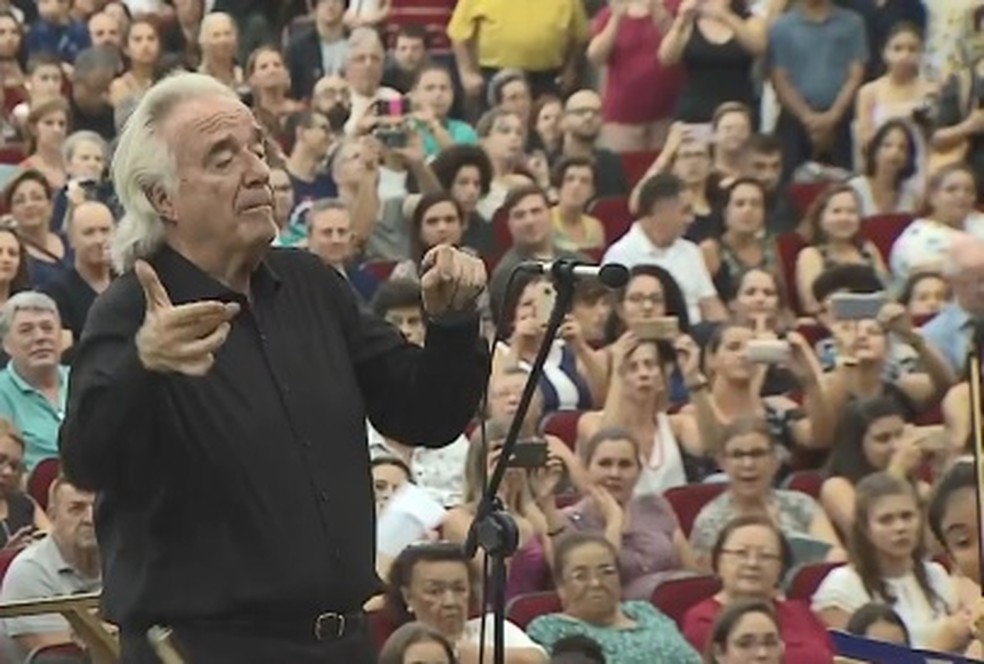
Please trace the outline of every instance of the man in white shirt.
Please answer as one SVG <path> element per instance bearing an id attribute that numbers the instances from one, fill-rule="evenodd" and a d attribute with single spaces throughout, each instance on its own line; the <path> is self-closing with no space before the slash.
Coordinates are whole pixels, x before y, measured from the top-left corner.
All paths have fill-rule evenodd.
<path id="1" fill-rule="evenodd" d="M 698 246 L 682 237 L 684 231 L 693 218 L 691 205 L 685 194 L 683 182 L 673 174 L 661 173 L 648 178 L 639 191 L 639 210 L 642 215 L 632 226 L 629 231 L 609 248 L 604 257 L 603 263 L 619 263 L 631 268 L 639 264 L 658 265 L 669 271 L 681 288 L 687 303 L 690 323 L 727 320 L 726 309 L 718 297 Z"/>
<path id="2" fill-rule="evenodd" d="M 346 133 L 355 134 L 357 125 L 375 101 L 391 101 L 399 99 L 402 95 L 396 90 L 381 86 L 385 50 L 377 32 L 369 28 L 356 28 L 349 36 L 344 75 L 351 89 L 351 115 L 345 126 Z"/>

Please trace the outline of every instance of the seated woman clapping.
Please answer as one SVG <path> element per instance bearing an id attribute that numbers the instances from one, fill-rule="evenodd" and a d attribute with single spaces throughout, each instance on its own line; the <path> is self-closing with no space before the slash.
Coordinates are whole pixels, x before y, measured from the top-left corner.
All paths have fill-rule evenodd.
<path id="1" fill-rule="evenodd" d="M 854 611 L 870 601 L 885 601 L 899 614 L 909 631 L 913 647 L 963 652 L 972 636 L 968 613 L 960 612 L 952 580 L 940 564 L 925 560 L 923 519 L 915 489 L 910 482 L 880 471 L 867 477 L 857 484 L 854 524 L 851 533 L 850 564 L 833 570 L 825 578 L 813 596 L 812 606 L 829 628 L 843 629 Z"/>
<path id="2" fill-rule="evenodd" d="M 527 627 L 527 633 L 537 642 L 549 649 L 556 641 L 573 634 L 587 635 L 601 645 L 608 661 L 620 664 L 650 664 L 657 662 L 680 664 L 699 664 L 701 659 L 679 632 L 674 622 L 646 601 L 621 601 L 617 552 L 610 542 L 600 535 L 572 534 L 561 539 L 556 547 L 555 576 L 563 612 L 538 617 Z"/>
<path id="3" fill-rule="evenodd" d="M 803 661 L 784 658 L 786 648 L 781 635 L 777 617 L 771 605 L 764 600 L 740 600 L 731 604 L 719 615 L 712 628 L 710 642 L 705 652 L 705 664 L 712 664 L 780 664 L 784 662 Z"/>
<path id="4" fill-rule="evenodd" d="M 701 444 L 696 421 L 692 414 L 668 414 L 669 402 L 668 378 L 674 367 L 670 342 L 642 341 L 634 332 L 625 332 L 609 349 L 614 369 L 603 409 L 583 414 L 578 423 L 578 441 L 588 440 L 602 429 L 617 427 L 628 431 L 639 445 L 641 470 L 635 489 L 636 495 L 659 494 L 670 488 L 703 479 L 708 473 L 704 450 Z"/>
<path id="5" fill-rule="evenodd" d="M 730 481 L 726 490 L 702 508 L 694 523 L 691 535 L 691 542 L 701 568 L 711 569 L 713 545 L 722 529 L 730 521 L 738 516 L 759 515 L 772 519 L 784 533 L 821 541 L 829 545 L 827 559 L 835 559 L 842 555 L 838 538 L 830 522 L 815 500 L 804 493 L 773 488 L 773 481 L 779 466 L 777 447 L 765 423 L 753 417 L 747 417 L 737 420 L 726 428 L 723 435 L 724 443 L 719 452 L 719 462 Z"/>
<path id="6" fill-rule="evenodd" d="M 472 607 L 478 604 L 473 598 L 473 580 L 468 562 L 459 543 L 437 542 L 413 545 L 405 549 L 395 560 L 390 570 L 386 599 L 386 610 L 401 623 L 414 620 L 437 631 L 453 646 L 461 664 L 478 664 L 482 648 L 480 618 L 469 618 Z M 547 661 L 545 652 L 525 635 L 522 630 L 507 621 L 505 626 L 506 664 L 541 664 Z M 490 661 L 491 655 L 492 630 L 487 628 L 484 643 L 485 661 Z"/>
<path id="7" fill-rule="evenodd" d="M 638 444 L 628 431 L 620 429 L 602 429 L 581 445 L 579 451 L 590 482 L 587 496 L 564 511 L 573 530 L 603 535 L 616 551 L 623 585 L 621 595 L 627 599 L 648 599 L 657 584 L 667 573 L 695 566 L 689 545 L 668 502 L 658 492 L 640 496 L 634 491 L 640 476 L 641 465 Z"/>
<path id="8" fill-rule="evenodd" d="M 785 644 L 787 661 L 799 664 L 831 664 L 834 650 L 825 627 L 805 603 L 783 599 L 779 586 L 792 564 L 792 552 L 789 544 L 773 520 L 765 515 L 753 514 L 737 517 L 726 524 L 718 536 L 711 551 L 711 566 L 722 582 L 722 591 L 691 608 L 684 618 L 683 633 L 693 646 L 702 651 L 719 646 L 713 627 L 734 604 L 746 601 L 767 602 L 777 621 L 781 639 Z"/>
<path id="9" fill-rule="evenodd" d="M 928 493 L 928 486 L 916 479 L 914 475 L 926 453 L 932 451 L 927 448 L 927 438 L 920 436 L 918 432 L 907 430 L 903 412 L 894 399 L 884 396 L 853 402 L 848 407 L 838 427 L 835 446 L 824 469 L 825 479 L 821 488 L 820 501 L 834 525 L 842 535 L 852 532 L 855 504 L 855 485 L 874 472 L 885 471 L 901 479 L 917 483 L 923 496 Z"/>

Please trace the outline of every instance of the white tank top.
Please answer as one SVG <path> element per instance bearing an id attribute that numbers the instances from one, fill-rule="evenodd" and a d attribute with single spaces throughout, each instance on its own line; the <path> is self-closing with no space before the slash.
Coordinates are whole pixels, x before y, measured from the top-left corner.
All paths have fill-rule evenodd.
<path id="1" fill-rule="evenodd" d="M 657 427 L 652 450 L 648 459 L 641 459 L 642 471 L 634 491 L 636 497 L 663 493 L 668 489 L 687 484 L 682 454 L 672 429 L 669 416 L 660 411 L 657 415 Z"/>

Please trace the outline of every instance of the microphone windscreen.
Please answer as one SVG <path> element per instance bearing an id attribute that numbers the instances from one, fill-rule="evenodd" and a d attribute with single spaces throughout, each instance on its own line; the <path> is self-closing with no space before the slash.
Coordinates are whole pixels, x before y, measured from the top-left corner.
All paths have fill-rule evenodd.
<path id="1" fill-rule="evenodd" d="M 629 271 L 623 264 L 610 263 L 602 266 L 598 274 L 599 281 L 609 288 L 618 289 L 625 287 L 629 280 Z"/>

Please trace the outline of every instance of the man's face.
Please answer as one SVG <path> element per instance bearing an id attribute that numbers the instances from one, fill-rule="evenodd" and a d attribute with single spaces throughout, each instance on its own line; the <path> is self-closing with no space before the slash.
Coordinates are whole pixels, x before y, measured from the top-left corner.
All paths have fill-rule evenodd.
<path id="1" fill-rule="evenodd" d="M 88 23 L 88 28 L 91 41 L 93 46 L 110 45 L 120 48 L 122 44 L 118 23 L 114 18 L 103 12 L 99 12 L 91 17 Z"/>
<path id="2" fill-rule="evenodd" d="M 4 350 L 9 356 L 16 369 L 23 374 L 51 369 L 59 365 L 61 325 L 57 313 L 48 311 L 26 309 L 17 312 L 14 316 L 8 333 L 3 341 Z"/>
<path id="3" fill-rule="evenodd" d="M 112 214 L 107 206 L 99 202 L 89 201 L 77 207 L 73 212 L 69 229 L 69 239 L 77 260 L 85 265 L 96 266 L 108 266 L 109 260 L 109 245 L 114 223 Z"/>
<path id="4" fill-rule="evenodd" d="M 750 154 L 749 165 L 749 175 L 762 183 L 767 191 L 773 192 L 777 190 L 780 182 L 782 167 L 782 157 L 781 152 L 771 153 L 762 153 L 754 152 Z"/>
<path id="5" fill-rule="evenodd" d="M 550 240 L 551 222 L 546 202 L 543 196 L 531 194 L 520 201 L 510 212 L 508 219 L 508 225 L 514 244 L 520 247 L 532 247 L 541 248 Z"/>
<path id="6" fill-rule="evenodd" d="M 385 320 L 399 329 L 409 342 L 421 347 L 424 345 L 426 330 L 423 313 L 420 307 L 414 306 L 391 308 L 384 315 Z"/>
<path id="7" fill-rule="evenodd" d="M 383 52 L 381 46 L 375 41 L 349 50 L 347 57 L 345 72 L 346 78 L 353 91 L 365 96 L 372 97 L 378 89 L 382 78 L 383 70 Z"/>
<path id="8" fill-rule="evenodd" d="M 70 547 L 77 550 L 90 551 L 98 548 L 93 518 L 94 494 L 81 491 L 69 484 L 63 483 L 58 486 L 49 509 L 53 536 L 60 545 Z"/>
<path id="9" fill-rule="evenodd" d="M 77 142 L 66 167 L 68 174 L 83 180 L 95 181 L 101 179 L 105 164 L 105 156 L 103 146 L 93 141 L 84 140 Z"/>
<path id="10" fill-rule="evenodd" d="M 344 14 L 345 6 L 344 0 L 320 0 L 317 4 L 315 12 L 315 18 L 318 25 L 323 27 L 340 25 Z"/>
<path id="11" fill-rule="evenodd" d="M 339 209 L 331 209 L 309 214 L 308 219 L 309 226 L 308 249 L 320 258 L 326 264 L 340 270 L 344 267 L 353 250 L 351 223 L 348 211 Z"/>
<path id="12" fill-rule="evenodd" d="M 398 67 L 404 71 L 413 72 L 417 71 L 422 64 L 426 55 L 426 47 L 423 39 L 404 35 L 397 36 L 396 44 L 393 50 L 393 56 Z"/>
<path id="13" fill-rule="evenodd" d="M 71 5 L 70 0 L 38 0 L 37 5 L 38 11 L 42 19 L 52 22 L 59 23 L 67 19 Z"/>
<path id="14" fill-rule="evenodd" d="M 584 208 L 594 194 L 594 175 L 592 169 L 586 166 L 570 166 L 564 173 L 559 192 L 559 200 L 562 205 L 574 208 Z"/>
<path id="15" fill-rule="evenodd" d="M 234 56 L 237 49 L 237 37 L 235 27 L 231 20 L 226 16 L 216 16 L 209 21 L 200 38 L 202 45 L 212 53 L 213 57 L 230 58 Z"/>
<path id="16" fill-rule="evenodd" d="M 159 191 L 154 193 L 162 218 L 172 220 L 170 231 L 178 242 L 193 251 L 214 251 L 216 246 L 230 253 L 250 254 L 268 247 L 278 231 L 273 216 L 273 201 L 262 131 L 247 108 L 236 99 L 213 96 L 192 99 L 178 104 L 164 120 L 161 132 L 176 158 L 178 184 L 175 192 L 169 192 L 162 198 Z"/>
<path id="17" fill-rule="evenodd" d="M 328 75 L 319 80 L 314 89 L 312 97 L 312 110 L 325 114 L 338 105 L 351 106 L 351 92 L 348 84 L 343 78 L 333 75 Z"/>
<path id="18" fill-rule="evenodd" d="M 573 94 L 568 100 L 564 112 L 564 116 L 562 124 L 564 132 L 584 141 L 592 142 L 597 139 L 601 128 L 601 100 L 597 93 L 589 90 L 583 90 Z"/>
<path id="19" fill-rule="evenodd" d="M 270 184 L 273 191 L 275 218 L 279 229 L 283 230 L 288 222 L 290 213 L 294 206 L 294 191 L 288 173 L 282 169 L 278 168 L 272 170 L 270 176 Z"/>
<path id="20" fill-rule="evenodd" d="M 683 232 L 693 220 L 693 211 L 691 202 L 688 196 L 681 195 L 657 202 L 653 207 L 651 215 L 643 221 L 650 239 L 660 246 L 667 246 L 682 236 Z"/>

